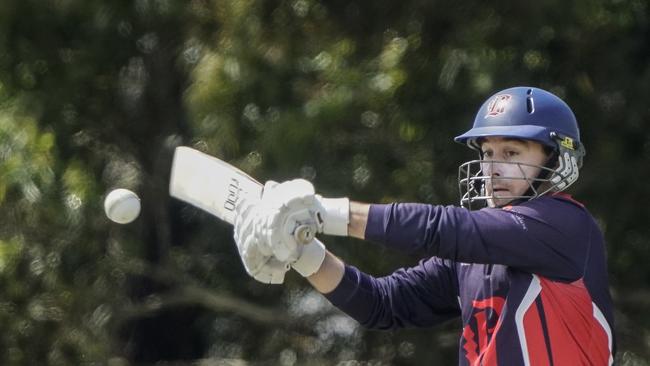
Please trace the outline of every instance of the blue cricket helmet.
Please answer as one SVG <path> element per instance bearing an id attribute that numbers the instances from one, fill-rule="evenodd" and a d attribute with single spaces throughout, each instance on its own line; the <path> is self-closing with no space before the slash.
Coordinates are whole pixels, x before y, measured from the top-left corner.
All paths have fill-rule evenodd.
<path id="1" fill-rule="evenodd" d="M 466 162 L 459 167 L 459 185 L 461 197 L 460 204 L 473 210 L 473 203 L 494 201 L 495 195 L 486 193 L 485 185 L 499 179 L 523 179 L 519 177 L 493 177 L 483 174 L 481 165 L 484 161 L 480 148 L 480 137 L 504 137 L 536 141 L 551 148 L 553 152 L 545 166 L 538 166 L 540 173 L 534 179 L 524 178 L 529 184 L 529 190 L 522 195 L 505 197 L 513 200 L 535 198 L 550 192 L 560 192 L 572 185 L 578 178 L 585 151 L 580 139 L 580 133 L 576 119 L 570 107 L 556 95 L 542 89 L 531 87 L 513 87 L 499 92 L 487 99 L 480 108 L 469 131 L 455 138 L 456 142 L 462 143 L 479 152 L 479 159 Z M 521 163 L 499 162 L 500 163 L 521 165 Z"/>
<path id="2" fill-rule="evenodd" d="M 475 149 L 479 149 L 476 140 L 482 137 L 496 136 L 534 140 L 557 150 L 559 142 L 574 143 L 576 148 L 581 143 L 579 129 L 573 112 L 565 102 L 555 95 L 545 90 L 533 87 L 514 87 L 498 92 L 486 100 L 479 110 L 474 120 L 473 128 L 453 140 L 465 144 Z"/>

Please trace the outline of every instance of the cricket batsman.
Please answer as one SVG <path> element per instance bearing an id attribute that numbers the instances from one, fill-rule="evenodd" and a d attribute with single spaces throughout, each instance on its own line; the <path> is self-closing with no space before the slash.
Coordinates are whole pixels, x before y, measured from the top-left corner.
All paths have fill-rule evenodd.
<path id="1" fill-rule="evenodd" d="M 612 365 L 615 348 L 612 301 L 609 294 L 605 249 L 602 232 L 585 206 L 563 191 L 577 180 L 585 152 L 575 117 L 568 105 L 552 93 L 533 87 L 513 87 L 499 92 L 487 99 L 478 111 L 471 129 L 454 139 L 479 153 L 478 158 L 459 166 L 460 207 L 412 203 L 366 204 L 344 198 L 328 199 L 316 194 L 311 183 L 300 179 L 281 183 L 267 182 L 261 198 L 244 200 L 238 204 L 234 236 L 247 272 L 260 282 L 282 283 L 286 272 L 292 268 L 303 276 L 334 305 L 367 328 L 390 329 L 405 327 L 429 327 L 459 316 L 462 321 L 459 344 L 459 365 Z M 295 230 L 306 225 L 325 235 L 346 235 L 379 243 L 398 251 L 423 254 L 418 264 L 379 278 L 363 272 L 331 254 L 317 238 L 305 245 L 297 242 Z"/>

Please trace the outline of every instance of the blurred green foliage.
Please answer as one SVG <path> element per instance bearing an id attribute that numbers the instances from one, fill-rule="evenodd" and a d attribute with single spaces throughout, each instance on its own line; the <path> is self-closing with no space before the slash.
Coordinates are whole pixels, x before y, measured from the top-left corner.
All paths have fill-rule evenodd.
<path id="1" fill-rule="evenodd" d="M 41 364 L 62 365 L 91 364 L 129 365 L 158 363 L 319 365 L 340 364 L 407 365 L 456 363 L 459 326 L 454 322 L 435 329 L 368 332 L 330 306 L 293 273 L 285 286 L 262 286 L 246 276 L 234 249 L 229 226 L 167 197 L 167 183 L 172 150 L 184 143 L 233 162 L 261 179 L 310 178 L 322 194 L 375 202 L 410 201 L 452 204 L 457 201 L 456 168 L 473 154 L 451 140 L 467 128 L 480 104 L 491 92 L 514 85 L 536 85 L 562 96 L 576 111 L 588 153 L 581 179 L 572 191 L 600 221 L 608 241 L 611 281 L 617 312 L 618 364 L 647 365 L 650 358 L 650 267 L 650 241 L 647 186 L 650 155 L 650 36 L 648 3 L 642 0 L 557 2 L 401 1 L 114 0 L 4 0 L 0 5 L 0 329 L 0 363 L 6 365 Z M 367 272 L 380 275 L 417 261 L 353 239 L 327 239 L 329 249 Z M 134 224 L 119 227 L 106 221 L 102 211 L 102 196 L 113 187 L 132 188 L 142 196 L 143 214 Z"/>

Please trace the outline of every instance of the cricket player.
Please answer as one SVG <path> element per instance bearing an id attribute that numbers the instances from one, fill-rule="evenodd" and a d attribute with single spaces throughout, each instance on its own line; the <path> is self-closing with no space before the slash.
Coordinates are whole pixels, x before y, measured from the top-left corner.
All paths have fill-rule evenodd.
<path id="1" fill-rule="evenodd" d="M 459 348 L 459 365 L 612 365 L 615 346 L 612 303 L 608 290 L 608 279 L 603 236 L 596 222 L 584 205 L 562 191 L 577 180 L 585 153 L 574 114 L 560 98 L 542 89 L 531 87 L 515 87 L 498 92 L 489 98 L 478 111 L 472 129 L 454 139 L 478 152 L 478 159 L 462 164 L 459 169 L 461 207 L 411 203 L 367 204 L 350 201 L 346 198 L 328 199 L 315 194 L 313 186 L 303 179 L 281 183 L 267 182 L 261 199 L 240 202 L 235 225 L 235 237 L 246 271 L 257 280 L 268 283 L 281 283 L 287 270 L 293 268 L 303 276 L 334 305 L 366 327 L 374 329 L 391 329 L 405 327 L 428 327 L 459 316 L 462 321 Z M 332 235 L 347 235 L 376 242 L 398 251 L 420 254 L 422 259 L 415 267 L 400 269 L 385 277 L 372 277 L 331 254 L 317 238 L 305 246 L 296 242 L 295 230 L 310 224 L 316 232 Z"/>

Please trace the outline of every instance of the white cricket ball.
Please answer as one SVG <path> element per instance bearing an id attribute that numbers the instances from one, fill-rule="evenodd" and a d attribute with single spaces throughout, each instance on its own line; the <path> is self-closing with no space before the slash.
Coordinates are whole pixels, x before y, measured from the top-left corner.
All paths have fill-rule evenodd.
<path id="1" fill-rule="evenodd" d="M 106 196 L 104 203 L 104 207 L 106 215 L 110 220 L 120 224 L 126 224 L 135 220 L 139 214 L 141 209 L 140 198 L 133 192 L 126 189 L 115 189 Z"/>

